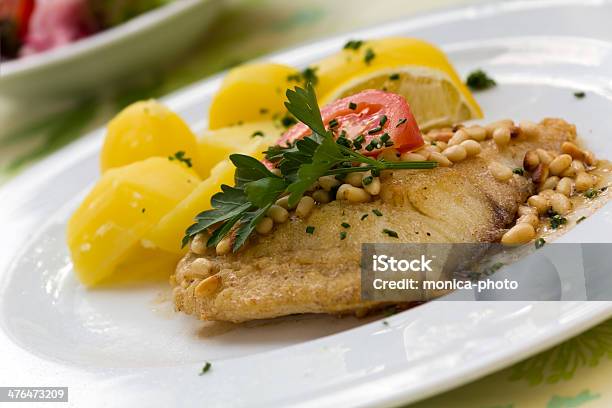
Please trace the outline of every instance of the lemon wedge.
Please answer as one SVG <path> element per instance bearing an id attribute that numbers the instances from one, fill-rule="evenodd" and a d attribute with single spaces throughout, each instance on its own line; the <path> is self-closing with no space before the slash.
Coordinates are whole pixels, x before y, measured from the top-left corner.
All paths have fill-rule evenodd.
<path id="1" fill-rule="evenodd" d="M 213 98 L 209 112 L 209 129 L 217 129 L 244 123 L 268 120 L 283 114 L 286 110 L 284 106 L 285 92 L 292 84 L 291 77 L 299 74 L 296 69 L 285 65 L 273 63 L 251 63 L 232 69 L 224 78 L 220 88 Z"/>
<path id="2" fill-rule="evenodd" d="M 356 48 L 348 48 L 315 64 L 318 80 L 318 93 L 323 104 L 368 89 L 379 89 L 400 94 L 406 98 L 422 130 L 482 117 L 482 111 L 471 93 L 461 80 L 443 52 L 436 47 L 424 41 L 410 38 L 387 38 L 377 40 L 365 41 Z"/>

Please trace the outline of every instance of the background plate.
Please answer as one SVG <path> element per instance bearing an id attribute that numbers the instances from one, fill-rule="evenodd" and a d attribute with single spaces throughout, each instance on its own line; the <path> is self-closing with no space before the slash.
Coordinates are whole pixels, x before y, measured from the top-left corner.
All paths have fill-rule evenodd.
<path id="1" fill-rule="evenodd" d="M 252 406 L 303 405 L 330 406 L 396 404 L 413 401 L 470 381 L 568 338 L 612 315 L 610 302 L 451 302 L 433 302 L 388 318 L 389 325 L 361 320 L 306 316 L 240 326 L 205 324 L 172 312 L 167 286 L 107 291 L 86 291 L 75 281 L 64 242 L 65 220 L 97 177 L 98 156 L 103 134 L 102 129 L 73 144 L 14 179 L 0 191 L 0 314 L 1 384 L 69 386 L 72 406 L 161 406 L 205 404 L 209 406 Z M 608 113 L 612 107 L 612 45 L 595 39 L 606 29 L 612 5 L 599 2 L 514 2 L 452 11 L 393 23 L 320 42 L 270 57 L 276 61 L 302 66 L 339 49 L 346 39 L 401 35 L 418 36 L 442 45 L 462 75 L 477 67 L 485 68 L 501 85 L 478 96 L 489 120 L 503 117 L 538 119 L 544 116 L 559 116 L 576 124 L 587 145 L 603 157 L 612 157 L 612 147 L 607 142 L 612 119 Z M 201 118 L 221 79 L 216 76 L 163 100 L 200 132 L 207 124 Z M 610 242 L 612 227 L 610 204 L 563 237 L 564 242 Z M 197 375 L 205 359 L 213 362 L 213 370 L 201 378 Z M 587 98 L 579 100 L 572 96 L 576 89 L 587 91 Z"/>

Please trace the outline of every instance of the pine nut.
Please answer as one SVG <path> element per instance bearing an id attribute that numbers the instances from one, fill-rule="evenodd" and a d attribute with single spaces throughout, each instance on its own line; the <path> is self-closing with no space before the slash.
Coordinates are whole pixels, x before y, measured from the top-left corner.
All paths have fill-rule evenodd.
<path id="1" fill-rule="evenodd" d="M 380 180 L 378 177 L 374 177 L 370 183 L 368 184 L 363 184 L 363 187 L 366 192 L 372 195 L 376 195 L 380 194 L 381 185 Z"/>
<path id="2" fill-rule="evenodd" d="M 393 148 L 385 148 L 377 157 L 378 160 L 384 160 L 390 162 L 394 162 L 399 161 L 400 154 L 397 149 Z"/>
<path id="3" fill-rule="evenodd" d="M 200 255 L 204 254 L 206 251 L 206 242 L 208 238 L 207 234 L 202 233 L 198 233 L 200 234 L 195 235 L 192 240 L 190 244 L 190 250 L 194 253 Z"/>
<path id="4" fill-rule="evenodd" d="M 521 132 L 521 134 L 525 136 L 527 138 L 531 138 L 538 137 L 540 132 L 539 131 L 539 126 L 534 122 L 525 120 L 520 122 L 519 125 Z"/>
<path id="5" fill-rule="evenodd" d="M 255 229 L 260 234 L 264 235 L 268 234 L 272 230 L 274 223 L 271 217 L 263 217 L 257 225 Z"/>
<path id="6" fill-rule="evenodd" d="M 576 177 L 575 182 L 576 190 L 580 192 L 582 192 L 588 190 L 588 189 L 593 187 L 594 183 L 593 177 L 587 173 L 585 172 L 580 172 Z"/>
<path id="7" fill-rule="evenodd" d="M 442 152 L 448 147 L 448 144 L 444 142 L 437 142 L 436 145 L 440 148 Z"/>
<path id="8" fill-rule="evenodd" d="M 495 130 L 496 129 L 502 127 L 510 128 L 510 127 L 514 126 L 514 122 L 510 119 L 503 119 L 491 123 L 486 125 L 485 127 L 487 131 L 487 134 L 490 138 Z"/>
<path id="9" fill-rule="evenodd" d="M 519 218 L 516 223 L 517 224 L 525 223 L 530 224 L 536 229 L 539 225 L 539 219 L 537 215 L 533 214 L 528 214 Z"/>
<path id="10" fill-rule="evenodd" d="M 556 193 L 551 196 L 550 201 L 552 209 L 557 213 L 561 215 L 565 215 L 570 211 L 571 207 L 571 203 L 568 197 L 560 193 Z"/>
<path id="11" fill-rule="evenodd" d="M 512 178 L 512 171 L 509 167 L 504 165 L 497 162 L 492 162 L 488 167 L 495 179 L 502 182 L 507 181 Z"/>
<path id="12" fill-rule="evenodd" d="M 509 128 L 505 127 L 498 127 L 492 132 L 493 139 L 498 146 L 499 147 L 503 147 L 507 145 L 510 141 L 511 139 L 511 132 Z"/>
<path id="13" fill-rule="evenodd" d="M 277 176 L 281 176 L 281 170 L 277 168 L 274 168 L 270 170 L 270 172 Z"/>
<path id="14" fill-rule="evenodd" d="M 353 173 L 348 173 L 346 176 L 344 181 L 356 187 L 361 187 L 363 178 L 366 173 L 367 172 L 355 172 Z"/>
<path id="15" fill-rule="evenodd" d="M 518 207 L 518 213 L 519 217 L 520 217 L 531 214 L 536 215 L 538 214 L 537 210 L 534 207 L 523 205 Z"/>
<path id="16" fill-rule="evenodd" d="M 342 184 L 337 192 L 336 199 L 339 200 L 346 200 L 351 202 L 360 203 L 366 202 L 370 200 L 371 196 L 363 189 L 355 187 L 349 184 Z"/>
<path id="17" fill-rule="evenodd" d="M 539 148 L 535 150 L 538 155 L 541 164 L 542 163 L 548 165 L 551 163 L 554 158 L 550 153 L 543 149 Z"/>
<path id="18" fill-rule="evenodd" d="M 539 189 L 539 191 L 555 189 L 560 179 L 556 176 L 549 176 L 542 184 Z"/>
<path id="19" fill-rule="evenodd" d="M 582 161 L 578 160 L 573 160 L 570 166 L 574 171 L 576 175 L 581 172 L 582 172 L 586 171 L 586 167 L 584 165 Z"/>
<path id="20" fill-rule="evenodd" d="M 288 210 L 294 209 L 295 207 L 295 205 L 291 207 L 289 207 L 289 195 L 282 197 L 281 198 L 277 200 L 275 204 L 279 206 Z"/>
<path id="21" fill-rule="evenodd" d="M 447 157 L 450 161 L 455 162 L 459 162 L 463 160 L 467 157 L 467 152 L 465 148 L 463 146 L 459 145 L 454 145 L 447 148 L 447 149 L 443 151 L 443 155 Z"/>
<path id="22" fill-rule="evenodd" d="M 284 208 L 278 205 L 272 205 L 269 209 L 267 213 L 267 216 L 271 218 L 274 222 L 280 224 L 286 222 L 288 219 L 289 214 L 288 211 Z M 318 190 L 316 191 L 320 191 L 322 190 Z"/>
<path id="23" fill-rule="evenodd" d="M 572 178 L 567 177 L 563 177 L 558 183 L 555 189 L 558 193 L 562 194 L 568 197 L 571 196 L 574 182 Z"/>
<path id="24" fill-rule="evenodd" d="M 309 215 L 313 208 L 315 204 L 315 202 L 313 198 L 309 196 L 303 196 L 299 201 L 295 211 L 295 213 L 298 217 L 303 218 L 307 217 Z"/>
<path id="25" fill-rule="evenodd" d="M 537 184 L 543 184 L 549 177 L 549 169 L 548 165 L 541 163 L 541 164 L 537 166 L 535 170 L 532 173 L 532 181 Z"/>
<path id="26" fill-rule="evenodd" d="M 589 151 L 585 151 L 584 153 L 585 155 L 583 160 L 586 165 L 591 166 L 595 166 L 597 163 L 598 162 L 596 158 L 593 153 Z"/>
<path id="27" fill-rule="evenodd" d="M 231 250 L 231 240 L 229 236 L 227 236 L 218 242 L 215 249 L 217 255 L 224 255 L 228 254 Z"/>
<path id="28" fill-rule="evenodd" d="M 572 158 L 577 160 L 584 161 L 585 157 L 585 152 L 576 145 L 574 143 L 566 141 L 561 146 L 561 152 L 567 154 L 569 154 Z"/>
<path id="29" fill-rule="evenodd" d="M 542 214 L 546 213 L 549 207 L 548 200 L 542 196 L 536 195 L 530 196 L 527 202 L 531 207 L 535 208 L 538 213 L 538 214 L 543 215 Z"/>
<path id="30" fill-rule="evenodd" d="M 427 157 L 425 157 L 420 154 L 412 152 L 404 152 L 400 157 L 401 161 L 407 161 L 411 162 L 418 161 L 425 161 Z"/>
<path id="31" fill-rule="evenodd" d="M 205 258 L 196 258 L 189 266 L 185 272 L 185 276 L 189 277 L 204 278 L 208 277 L 212 272 L 214 267 L 213 263 L 209 260 Z"/>
<path id="32" fill-rule="evenodd" d="M 550 189 L 546 189 L 539 192 L 538 195 L 545 198 L 545 199 L 549 200 L 552 195 L 555 194 L 555 191 Z"/>
<path id="33" fill-rule="evenodd" d="M 526 223 L 520 223 L 513 227 L 503 235 L 501 241 L 503 244 L 510 245 L 524 244 L 532 240 L 536 235 L 535 229 L 532 224 Z"/>
<path id="34" fill-rule="evenodd" d="M 448 158 L 440 153 L 436 152 L 431 152 L 429 158 L 429 159 L 438 163 L 440 167 L 448 167 L 452 164 Z"/>
<path id="35" fill-rule="evenodd" d="M 318 190 L 314 192 L 313 192 L 312 196 L 315 201 L 319 203 L 325 204 L 331 202 L 331 196 L 329 192 L 322 190 Z"/>
<path id="36" fill-rule="evenodd" d="M 467 133 L 468 137 L 478 142 L 483 142 L 486 138 L 487 132 L 485 128 L 481 126 L 476 125 L 465 128 L 463 128 L 464 132 Z"/>
<path id="37" fill-rule="evenodd" d="M 538 153 L 535 151 L 531 150 L 531 151 L 526 152 L 523 162 L 523 168 L 529 172 L 533 172 L 540 164 L 540 159 Z"/>
<path id="38" fill-rule="evenodd" d="M 480 143 L 474 140 L 466 140 L 460 144 L 466 151 L 468 157 L 470 157 L 478 155 L 482 150 Z"/>
<path id="39" fill-rule="evenodd" d="M 430 153 L 434 152 L 439 153 L 441 153 L 441 151 L 440 147 L 433 145 L 428 145 L 430 146 L 426 146 L 423 148 L 424 150 L 429 152 Z"/>
<path id="40" fill-rule="evenodd" d="M 453 136 L 453 132 L 451 131 L 447 131 L 435 130 L 430 132 L 429 132 L 428 136 L 429 134 L 431 140 L 435 140 L 436 142 L 440 142 L 440 141 L 448 143 L 448 142 L 451 138 Z"/>
<path id="41" fill-rule="evenodd" d="M 566 169 L 570 166 L 572 161 L 572 157 L 568 154 L 563 154 L 553 159 L 549 166 L 549 170 L 552 175 L 559 175 Z"/>
<path id="42" fill-rule="evenodd" d="M 219 275 L 213 275 L 203 280 L 198 284 L 194 290 L 194 295 L 198 297 L 207 297 L 213 294 L 217 290 L 221 283 L 221 279 Z"/>
<path id="43" fill-rule="evenodd" d="M 318 179 L 319 183 L 319 184 L 323 190 L 328 191 L 329 191 L 338 186 L 342 183 L 334 177 L 336 176 L 330 175 L 326 176 L 323 176 Z"/>
<path id="44" fill-rule="evenodd" d="M 448 145 L 452 146 L 453 145 L 457 145 L 464 141 L 469 139 L 470 138 L 467 132 L 462 128 L 461 128 L 454 133 L 452 137 L 448 142 Z"/>

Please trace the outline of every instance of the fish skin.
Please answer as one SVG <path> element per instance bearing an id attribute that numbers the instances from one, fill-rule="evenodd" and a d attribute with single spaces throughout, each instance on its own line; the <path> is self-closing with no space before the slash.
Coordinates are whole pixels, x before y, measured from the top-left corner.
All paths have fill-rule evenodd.
<path id="1" fill-rule="evenodd" d="M 525 152 L 532 149 L 558 150 L 562 142 L 576 139 L 575 127 L 560 119 L 546 119 L 541 122 L 540 136 L 527 140 L 521 138 L 513 139 L 510 145 L 500 151 L 491 140 L 482 143 L 483 149 L 480 155 L 449 167 L 430 170 L 402 170 L 381 176 L 381 199 L 369 203 L 353 204 L 337 201 L 316 207 L 305 221 L 296 217 L 276 227 L 268 236 L 256 236 L 237 254 L 216 256 L 211 249 L 204 255 L 188 254 L 180 261 L 175 274 L 171 278 L 176 309 L 204 320 L 240 322 L 303 313 L 361 314 L 384 305 L 378 303 L 361 301 L 360 280 L 361 244 L 365 242 L 390 243 L 455 243 L 468 242 L 479 243 L 498 242 L 508 226 L 515 219 L 518 208 L 534 191 L 534 184 L 525 177 L 515 176 L 507 182 L 499 182 L 488 172 L 488 164 L 495 160 L 513 168 L 521 167 Z M 204 278 L 216 275 L 217 288 L 203 296 L 196 295 L 196 287 Z M 213 269 L 204 276 L 191 271 L 194 259 L 205 257 L 213 263 Z M 382 233 L 383 227 L 397 231 L 399 238 L 390 237 Z M 313 235 L 305 233 L 306 226 L 315 226 Z M 341 231 L 347 231 L 346 240 L 338 238 Z M 378 209 L 384 216 L 375 216 L 372 209 Z M 347 230 L 341 226 L 342 221 L 351 224 Z M 369 215 L 361 221 L 362 214 Z"/>

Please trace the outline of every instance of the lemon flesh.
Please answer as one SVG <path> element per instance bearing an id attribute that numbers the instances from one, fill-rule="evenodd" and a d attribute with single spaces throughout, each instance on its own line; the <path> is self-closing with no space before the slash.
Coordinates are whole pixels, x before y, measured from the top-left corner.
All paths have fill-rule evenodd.
<path id="1" fill-rule="evenodd" d="M 316 63 L 318 82 L 317 90 L 323 104 L 358 92 L 365 89 L 379 89 L 400 94 L 406 98 L 419 124 L 422 129 L 470 119 L 482 117 L 482 111 L 471 93 L 461 80 L 443 52 L 433 45 L 421 40 L 409 38 L 386 38 L 364 42 L 357 50 L 345 49 Z M 365 58 L 369 54 L 371 58 Z"/>

